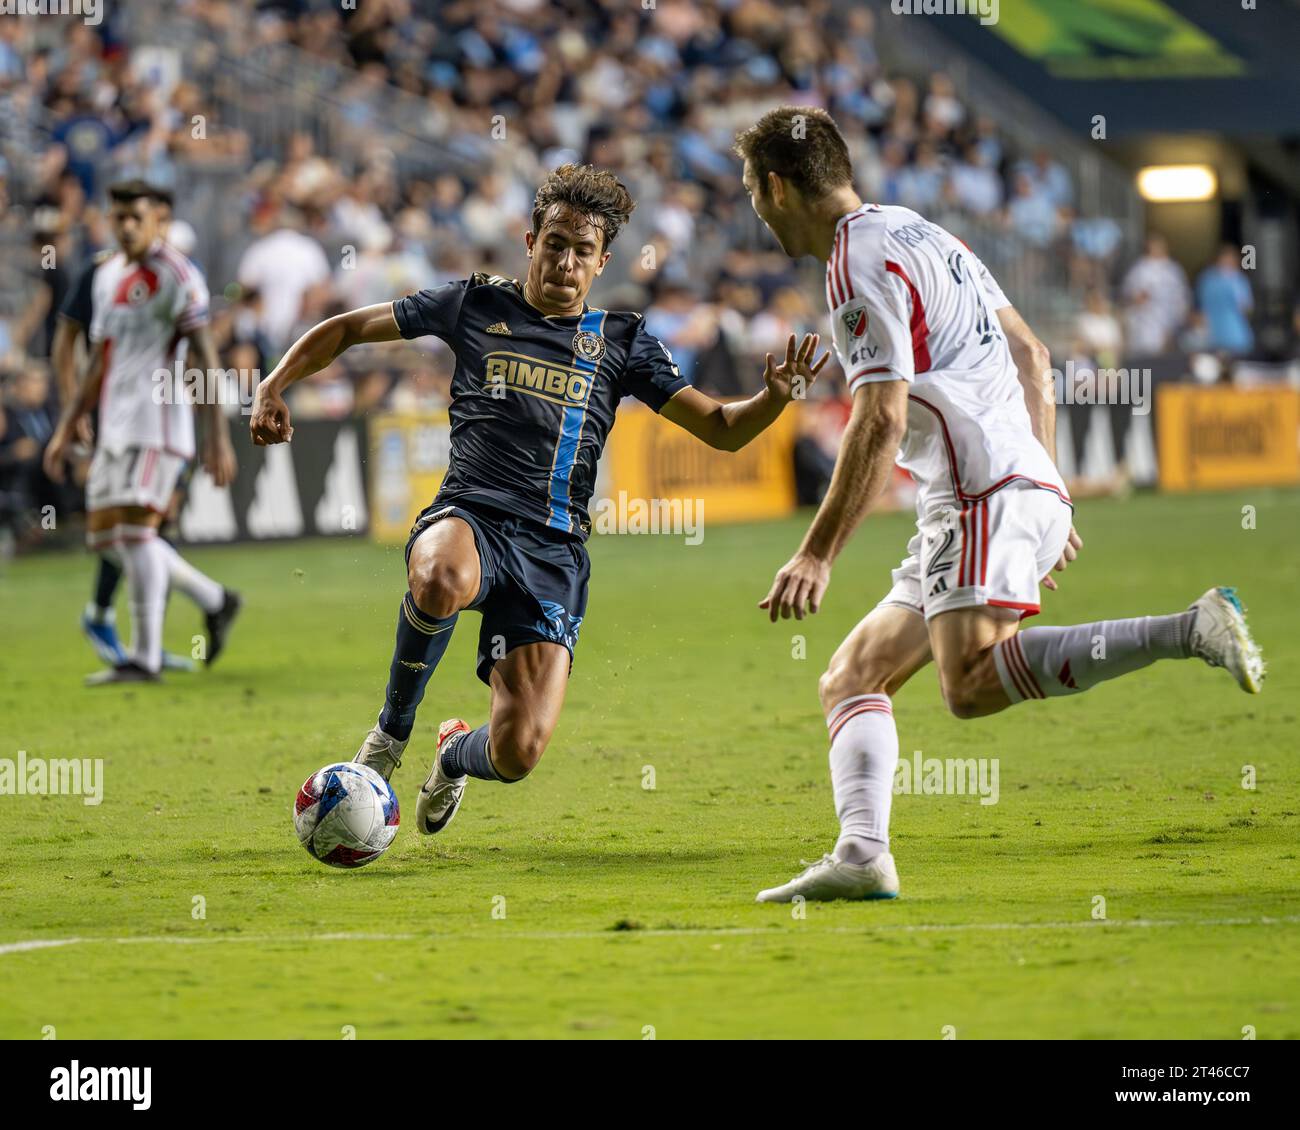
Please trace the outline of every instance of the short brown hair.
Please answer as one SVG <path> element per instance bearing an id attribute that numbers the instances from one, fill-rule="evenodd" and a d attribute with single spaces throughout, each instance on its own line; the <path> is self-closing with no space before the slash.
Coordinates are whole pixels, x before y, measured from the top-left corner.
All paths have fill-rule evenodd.
<path id="1" fill-rule="evenodd" d="M 749 163 L 758 182 L 760 193 L 766 196 L 768 173 L 773 172 L 792 183 L 803 195 L 815 199 L 852 182 L 852 171 L 847 145 L 834 121 L 826 111 L 815 107 L 782 106 L 765 114 L 752 126 L 736 135 L 734 152 Z"/>
<path id="2" fill-rule="evenodd" d="M 570 163 L 559 166 L 549 174 L 536 193 L 532 217 L 532 228 L 534 235 L 538 234 L 549 210 L 556 205 L 563 205 L 590 220 L 602 233 L 603 241 L 602 251 L 611 244 L 634 210 L 635 203 L 627 189 L 611 171 L 590 166 Z"/>

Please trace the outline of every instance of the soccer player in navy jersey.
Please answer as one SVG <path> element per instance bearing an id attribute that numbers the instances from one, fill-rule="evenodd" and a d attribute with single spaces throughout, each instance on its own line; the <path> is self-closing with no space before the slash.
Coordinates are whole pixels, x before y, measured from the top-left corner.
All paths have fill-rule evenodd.
<path id="1" fill-rule="evenodd" d="M 814 361 L 818 336 L 790 337 L 783 362 L 767 355 L 763 390 L 746 401 L 722 405 L 692 387 L 638 314 L 591 308 L 585 297 L 609 260 L 611 243 L 636 206 L 624 186 L 607 170 L 567 164 L 551 173 L 536 194 L 531 230 L 523 234 L 530 264 L 524 282 L 482 274 L 328 319 L 299 338 L 258 390 L 249 427 L 256 445 L 285 442 L 293 435 L 283 389 L 327 366 L 351 345 L 433 335 L 445 340 L 456 356 L 451 408 L 451 452 L 448 471 L 435 500 L 418 516 L 407 543 L 408 591 L 403 599 L 384 707 L 354 759 L 388 776 L 400 765 L 427 682 L 444 653 L 461 610 L 481 612 L 477 674 L 491 689 L 490 720 L 473 730 L 460 718 L 442 722 L 433 763 L 415 810 L 418 831 L 433 835 L 447 826 L 459 807 L 468 777 L 514 783 L 537 765 L 558 721 L 585 607 L 590 567 L 584 542 L 591 529 L 587 511 L 599 460 L 621 398 L 631 395 L 715 449 L 737 451 L 766 429 L 816 378 L 829 356 Z"/>

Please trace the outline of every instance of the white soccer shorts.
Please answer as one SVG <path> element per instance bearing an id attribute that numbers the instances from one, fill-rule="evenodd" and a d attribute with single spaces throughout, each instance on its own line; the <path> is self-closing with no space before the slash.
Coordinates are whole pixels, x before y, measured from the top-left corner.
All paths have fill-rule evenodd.
<path id="1" fill-rule="evenodd" d="M 90 512 L 119 507 L 143 507 L 165 515 L 173 493 L 187 462 L 184 457 L 158 448 L 131 447 L 119 452 L 111 452 L 97 447 L 91 462 L 86 487 L 86 507 Z"/>
<path id="2" fill-rule="evenodd" d="M 928 508 L 908 546 L 908 555 L 892 573 L 893 586 L 880 605 L 901 605 L 923 614 L 927 620 L 942 612 L 964 607 L 987 606 L 1010 608 L 1026 616 L 1040 612 L 1039 583 L 1058 561 L 1067 541 L 1074 511 L 1055 491 L 1015 481 L 982 499 L 941 502 Z"/>

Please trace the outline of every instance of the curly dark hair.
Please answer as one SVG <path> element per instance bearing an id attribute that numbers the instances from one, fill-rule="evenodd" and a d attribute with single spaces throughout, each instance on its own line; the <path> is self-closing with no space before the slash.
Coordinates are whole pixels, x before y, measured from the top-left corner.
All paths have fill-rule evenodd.
<path id="1" fill-rule="evenodd" d="M 764 196 L 767 192 L 767 173 L 772 172 L 789 181 L 806 197 L 817 199 L 834 189 L 852 183 L 852 170 L 847 146 L 835 122 L 826 111 L 815 107 L 782 106 L 765 114 L 752 126 L 738 133 L 735 140 L 734 153 L 749 162 Z"/>
<path id="2" fill-rule="evenodd" d="M 549 212 L 555 205 L 562 205 L 587 218 L 603 235 L 602 251 L 609 247 L 634 210 L 635 204 L 625 185 L 609 170 L 571 163 L 560 166 L 551 172 L 536 192 L 532 217 L 532 231 L 537 235 Z"/>

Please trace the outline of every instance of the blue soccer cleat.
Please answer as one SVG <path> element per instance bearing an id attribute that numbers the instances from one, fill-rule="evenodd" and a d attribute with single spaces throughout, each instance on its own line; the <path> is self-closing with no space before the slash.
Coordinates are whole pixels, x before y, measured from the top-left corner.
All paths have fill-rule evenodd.
<path id="1" fill-rule="evenodd" d="M 81 629 L 103 663 L 111 667 L 115 667 L 126 663 L 128 658 L 116 631 L 114 610 L 110 609 L 102 615 L 98 615 L 88 606 L 81 616 Z"/>

